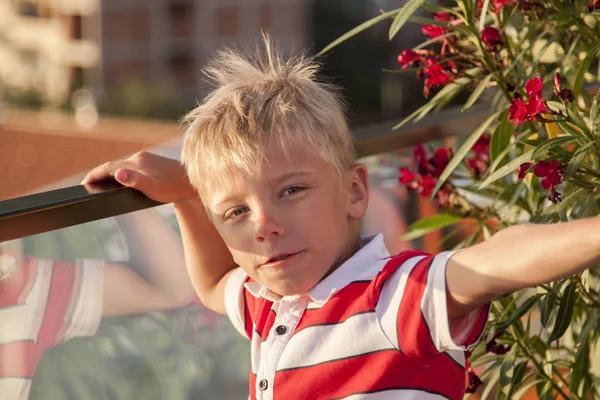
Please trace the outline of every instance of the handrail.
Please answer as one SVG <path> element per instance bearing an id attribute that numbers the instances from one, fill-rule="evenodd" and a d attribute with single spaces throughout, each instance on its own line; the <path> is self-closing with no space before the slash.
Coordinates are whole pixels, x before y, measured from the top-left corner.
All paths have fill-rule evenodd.
<path id="1" fill-rule="evenodd" d="M 161 204 L 148 198 L 138 191 L 124 187 L 115 181 L 98 184 L 71 187 L 0 201 L 0 242 L 7 241 L 140 210 L 156 206 Z M 417 144 L 452 136 L 463 136 L 473 131 L 490 113 L 488 106 L 481 106 L 464 113 L 456 109 L 449 109 L 423 119 L 419 123 L 403 126 L 400 130 L 392 131 L 393 122 L 385 122 L 352 130 L 356 140 L 357 154 L 361 157 L 398 150 Z"/>

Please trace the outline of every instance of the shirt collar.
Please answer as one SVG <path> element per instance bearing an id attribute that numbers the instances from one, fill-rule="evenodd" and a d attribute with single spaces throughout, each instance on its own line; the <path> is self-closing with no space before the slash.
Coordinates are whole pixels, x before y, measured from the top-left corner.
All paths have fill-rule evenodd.
<path id="1" fill-rule="evenodd" d="M 360 242 L 360 250 L 358 251 L 327 277 L 318 283 L 305 294 L 290 296 L 280 296 L 258 282 L 249 282 L 244 285 L 247 290 L 255 297 L 262 297 L 267 300 L 275 302 L 280 300 L 293 301 L 305 296 L 309 296 L 312 301 L 320 303 L 325 303 L 330 297 L 353 281 L 372 277 L 367 266 L 373 265 L 377 261 L 390 256 L 383 240 L 383 234 L 378 235 L 362 236 Z"/>

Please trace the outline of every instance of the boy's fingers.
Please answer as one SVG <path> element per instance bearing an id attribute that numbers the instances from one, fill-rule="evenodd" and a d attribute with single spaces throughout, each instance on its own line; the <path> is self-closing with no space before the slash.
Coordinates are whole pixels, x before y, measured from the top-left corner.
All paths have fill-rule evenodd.
<path id="1" fill-rule="evenodd" d="M 136 171 L 124 168 L 119 168 L 114 174 L 115 179 L 120 183 L 125 186 L 133 188 L 142 192 L 148 196 L 152 198 L 155 194 L 156 180 L 143 174 Z"/>
<path id="2" fill-rule="evenodd" d="M 127 168 L 133 166 L 131 162 L 126 161 L 112 162 L 112 161 L 103 164 L 95 168 L 88 173 L 81 182 L 82 186 L 84 184 L 91 183 L 108 179 L 113 177 L 116 171 L 121 168 Z"/>

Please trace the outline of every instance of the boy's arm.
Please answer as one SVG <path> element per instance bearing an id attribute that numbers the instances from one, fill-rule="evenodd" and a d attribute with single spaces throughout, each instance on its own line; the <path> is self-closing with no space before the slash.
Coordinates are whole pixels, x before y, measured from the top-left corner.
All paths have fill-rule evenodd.
<path id="1" fill-rule="evenodd" d="M 204 305 L 215 312 L 226 314 L 225 303 L 225 285 L 230 274 L 237 267 L 230 252 L 214 226 L 209 220 L 204 207 L 200 199 L 195 197 L 182 200 L 175 203 L 175 209 L 184 245 L 186 262 L 188 272 L 197 294 Z"/>
<path id="2" fill-rule="evenodd" d="M 567 223 L 544 225 L 519 225 L 510 227 L 501 231 L 485 242 L 457 252 L 448 262 L 446 273 L 448 314 L 450 318 L 460 317 L 497 297 L 510 293 L 523 288 L 536 286 L 563 278 L 585 270 L 600 262 L 600 217 L 596 217 Z"/>
<path id="3" fill-rule="evenodd" d="M 229 251 L 207 216 L 202 203 L 188 179 L 184 168 L 178 161 L 146 152 L 139 152 L 125 160 L 108 162 L 95 168 L 87 174 L 81 184 L 87 184 L 113 177 L 123 185 L 140 191 L 153 200 L 165 203 L 174 203 L 184 246 L 186 266 L 197 295 L 206 306 L 216 312 L 225 313 L 224 298 L 224 289 L 229 271 L 235 269 L 235 264 Z"/>
<path id="4" fill-rule="evenodd" d="M 118 264 L 106 263 L 104 269 L 104 282 L 103 315 L 124 315 L 180 307 L 192 301 L 194 295 L 192 286 L 186 272 L 183 250 L 179 236 L 155 210 L 147 210 L 117 217 L 116 220 L 124 235 L 129 253 L 129 268 Z"/>

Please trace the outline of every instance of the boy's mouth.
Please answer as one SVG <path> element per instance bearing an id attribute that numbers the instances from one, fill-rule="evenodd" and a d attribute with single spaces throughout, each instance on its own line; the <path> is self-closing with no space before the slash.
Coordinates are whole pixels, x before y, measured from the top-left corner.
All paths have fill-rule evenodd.
<path id="1" fill-rule="evenodd" d="M 267 260 L 264 264 L 261 265 L 265 266 L 269 266 L 269 265 L 278 263 L 286 260 L 300 253 L 301 252 L 294 252 L 296 253 L 292 253 L 280 254 L 276 255 Z"/>

